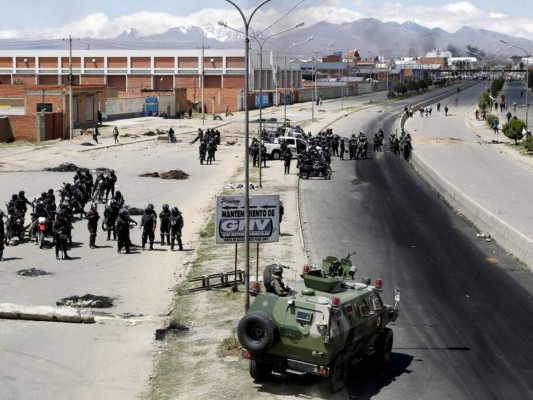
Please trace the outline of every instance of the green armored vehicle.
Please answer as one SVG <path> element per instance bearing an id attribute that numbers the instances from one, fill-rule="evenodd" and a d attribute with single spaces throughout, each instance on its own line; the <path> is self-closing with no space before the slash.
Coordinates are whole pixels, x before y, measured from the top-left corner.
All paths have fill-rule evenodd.
<path id="1" fill-rule="evenodd" d="M 386 326 L 397 319 L 399 312 L 395 306 L 385 305 L 380 296 L 382 281 L 377 279 L 374 286 L 370 286 L 370 279 L 364 278 L 362 283 L 354 281 L 356 269 L 349 258 L 353 253 L 344 258 L 328 257 L 322 262 L 322 269 L 315 269 L 305 266 L 302 274 L 303 282 L 299 282 L 283 296 L 261 291 L 258 281 L 252 286 L 251 295 L 256 297 L 238 325 L 238 338 L 243 348 L 243 356 L 249 360 L 250 377 L 259 382 L 268 378 L 272 372 L 301 374 L 306 373 L 321 376 L 324 388 L 327 392 L 336 393 L 343 389 L 349 363 L 354 364 L 368 357 L 372 358 L 377 365 L 384 365 L 389 361 L 393 343 L 393 331 Z M 263 281 L 268 281 L 272 265 L 266 268 Z M 399 302 L 399 289 L 396 289 L 395 301 Z"/>

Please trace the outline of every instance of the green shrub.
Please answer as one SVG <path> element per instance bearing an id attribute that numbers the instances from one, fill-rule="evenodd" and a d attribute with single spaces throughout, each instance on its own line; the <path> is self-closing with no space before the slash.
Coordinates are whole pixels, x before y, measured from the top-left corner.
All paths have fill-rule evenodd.
<path id="1" fill-rule="evenodd" d="M 493 124 L 495 120 L 499 120 L 499 119 L 496 115 L 492 114 L 488 114 L 485 119 L 488 126 L 491 128 L 493 127 Z"/>
<path id="2" fill-rule="evenodd" d="M 502 128 L 504 135 L 515 142 L 515 145 L 517 145 L 519 140 L 520 140 L 524 137 L 523 130 L 525 126 L 525 122 L 517 118 L 512 118 L 509 122 L 504 124 Z"/>

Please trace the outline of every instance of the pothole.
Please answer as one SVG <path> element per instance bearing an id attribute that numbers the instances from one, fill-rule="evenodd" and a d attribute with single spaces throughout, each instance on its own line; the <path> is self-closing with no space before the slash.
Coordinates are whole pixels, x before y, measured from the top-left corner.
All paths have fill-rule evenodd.
<path id="1" fill-rule="evenodd" d="M 71 296 L 60 300 L 56 302 L 56 306 L 62 306 L 80 308 L 108 308 L 113 307 L 113 303 L 114 299 L 110 297 L 104 296 L 98 296 L 87 294 L 83 296 Z"/>
<path id="2" fill-rule="evenodd" d="M 155 333 L 155 339 L 160 341 L 165 339 L 166 334 L 170 332 L 177 333 L 188 331 L 190 329 L 186 326 L 181 324 L 173 323 L 166 328 L 157 329 Z"/>
<path id="3" fill-rule="evenodd" d="M 51 274 L 51 273 L 46 271 L 34 268 L 29 269 L 19 270 L 17 273 L 18 275 L 23 276 L 33 277 Z"/>

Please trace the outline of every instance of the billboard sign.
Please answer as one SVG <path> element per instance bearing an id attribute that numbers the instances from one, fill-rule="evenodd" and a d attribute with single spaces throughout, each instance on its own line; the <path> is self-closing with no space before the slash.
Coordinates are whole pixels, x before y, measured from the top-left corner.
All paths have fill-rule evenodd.
<path id="1" fill-rule="evenodd" d="M 279 195 L 255 195 L 250 197 L 249 210 L 249 243 L 270 243 L 279 241 Z M 245 226 L 246 222 L 245 213 L 245 196 L 241 195 L 229 196 L 221 195 L 216 197 L 216 243 L 222 244 L 245 243 Z"/>

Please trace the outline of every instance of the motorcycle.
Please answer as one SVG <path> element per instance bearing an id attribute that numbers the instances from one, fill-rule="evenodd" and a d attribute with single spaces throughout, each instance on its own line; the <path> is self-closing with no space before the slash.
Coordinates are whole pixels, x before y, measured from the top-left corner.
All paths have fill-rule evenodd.
<path id="1" fill-rule="evenodd" d="M 37 218 L 36 225 L 37 225 L 36 234 L 37 235 L 36 239 L 40 249 L 44 248 L 43 247 L 44 239 L 48 236 L 52 236 L 52 230 L 51 221 L 47 218 L 43 216 Z"/>
<path id="2" fill-rule="evenodd" d="M 323 161 L 317 160 L 310 164 L 302 164 L 299 168 L 298 176 L 302 179 L 307 179 L 310 177 L 322 177 L 327 180 L 331 179 L 332 171 L 330 165 Z"/>
<path id="3" fill-rule="evenodd" d="M 7 220 L 5 236 L 5 245 L 7 246 L 13 238 L 17 237 L 21 241 L 23 240 L 24 232 L 25 231 L 24 224 L 24 218 L 21 216 L 16 216 L 10 215 Z"/>

